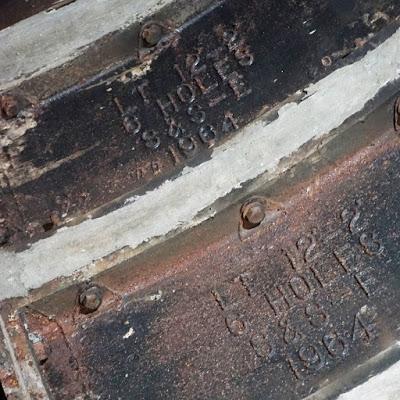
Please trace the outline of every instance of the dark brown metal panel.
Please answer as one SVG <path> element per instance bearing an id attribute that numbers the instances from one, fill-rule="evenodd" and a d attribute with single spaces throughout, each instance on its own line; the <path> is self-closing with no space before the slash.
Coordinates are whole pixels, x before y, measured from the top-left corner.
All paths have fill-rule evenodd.
<path id="1" fill-rule="evenodd" d="M 337 68 L 356 59 L 385 37 L 376 35 L 385 26 L 390 33 L 400 6 L 390 1 L 359 1 L 345 2 L 337 0 L 331 2 L 309 1 L 282 2 L 236 1 L 220 2 L 182 27 L 174 27 L 165 22 L 157 22 L 153 28 L 163 36 L 153 48 L 144 38 L 137 59 L 48 100 L 32 109 L 36 125 L 6 149 L 10 167 L 5 171 L 24 222 L 18 231 L 11 225 L 8 245 L 23 245 L 52 232 L 67 221 L 77 221 L 93 210 L 100 214 L 108 207 L 117 207 L 128 195 L 139 194 L 168 178 L 176 176 L 187 165 L 196 165 L 210 156 L 212 147 L 222 142 L 260 113 L 272 108 L 298 91 L 297 99 L 307 94 L 301 92 L 309 83 L 319 80 Z"/>

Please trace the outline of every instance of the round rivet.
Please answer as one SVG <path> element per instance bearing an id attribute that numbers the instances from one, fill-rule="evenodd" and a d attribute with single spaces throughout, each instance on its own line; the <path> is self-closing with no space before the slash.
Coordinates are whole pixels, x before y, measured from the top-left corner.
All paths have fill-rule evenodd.
<path id="1" fill-rule="evenodd" d="M 93 286 L 83 291 L 79 296 L 79 301 L 80 309 L 81 313 L 86 314 L 92 313 L 96 311 L 100 306 L 102 302 L 102 292 L 99 287 Z"/>
<path id="2" fill-rule="evenodd" d="M 150 23 L 144 27 L 141 33 L 142 38 L 147 46 L 152 47 L 156 46 L 159 43 L 163 36 L 163 30 L 161 26 L 155 23 Z"/>
<path id="3" fill-rule="evenodd" d="M 266 214 L 265 213 L 265 205 L 259 201 L 255 201 L 247 204 L 243 207 L 242 211 L 243 227 L 246 229 L 252 229 L 260 225 L 265 218 Z"/>

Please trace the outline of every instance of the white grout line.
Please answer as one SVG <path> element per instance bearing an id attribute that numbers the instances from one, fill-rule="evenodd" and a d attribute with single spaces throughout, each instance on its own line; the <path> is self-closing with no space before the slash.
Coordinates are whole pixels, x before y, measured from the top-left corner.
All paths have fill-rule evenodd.
<path id="1" fill-rule="evenodd" d="M 366 103 L 375 97 L 381 88 L 400 78 L 400 29 L 394 35 L 359 61 L 336 71 L 307 89 L 309 96 L 299 104 L 293 103 L 286 105 L 279 110 L 279 118 L 269 124 L 260 119 L 250 124 L 226 143 L 215 149 L 211 159 L 194 168 L 186 168 L 177 179 L 163 183 L 160 187 L 132 200 L 129 204 L 100 218 L 85 221 L 76 226 L 61 229 L 52 236 L 37 242 L 29 249 L 17 254 L 0 251 L 0 299 L 27 294 L 27 289 L 36 288 L 60 276 L 68 276 L 97 260 L 126 246 L 133 248 L 157 236 L 163 236 L 178 228 L 188 228 L 200 222 L 195 219 L 199 212 L 209 207 L 218 199 L 267 171 L 273 173 L 277 171 L 280 160 L 289 156 L 307 142 L 321 137 L 343 124 L 345 120 L 363 109 Z"/>
<path id="2" fill-rule="evenodd" d="M 400 362 L 397 362 L 386 370 L 378 375 L 371 377 L 368 381 L 346 393 L 339 396 L 338 400 L 396 400 L 400 399 Z"/>
<path id="3" fill-rule="evenodd" d="M 0 89 L 4 90 L 13 86 L 27 77 L 34 76 L 61 65 L 75 58 L 84 47 L 110 33 L 123 28 L 171 3 L 174 0 L 79 0 L 60 9 L 49 12 L 44 11 L 5 29 L 0 31 Z"/>

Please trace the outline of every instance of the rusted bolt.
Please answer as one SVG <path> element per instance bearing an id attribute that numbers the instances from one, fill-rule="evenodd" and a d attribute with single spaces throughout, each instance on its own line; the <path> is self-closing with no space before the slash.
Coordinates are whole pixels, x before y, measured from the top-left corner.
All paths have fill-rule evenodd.
<path id="1" fill-rule="evenodd" d="M 19 111 L 19 107 L 18 102 L 13 96 L 9 95 L 2 95 L 4 96 L 0 96 L 0 108 L 1 116 L 5 118 L 6 119 L 11 119 L 16 117 Z"/>
<path id="2" fill-rule="evenodd" d="M 231 317 L 227 317 L 226 320 L 226 324 L 230 332 L 235 336 L 240 336 L 244 334 L 246 330 L 246 328 L 245 324 L 242 320 Z"/>
<path id="3" fill-rule="evenodd" d="M 159 43 L 163 36 L 163 30 L 161 26 L 159 24 L 155 23 L 149 23 L 143 27 L 141 34 L 142 38 L 147 46 L 152 47 L 156 46 Z"/>
<path id="4" fill-rule="evenodd" d="M 80 294 L 79 299 L 80 310 L 82 314 L 87 314 L 95 312 L 100 306 L 102 302 L 102 292 L 99 287 L 94 286 L 85 290 Z"/>
<path id="5" fill-rule="evenodd" d="M 400 132 L 400 97 L 396 99 L 394 110 L 394 128 L 396 132 Z"/>
<path id="6" fill-rule="evenodd" d="M 332 65 L 332 61 L 331 57 L 327 56 L 326 56 L 321 59 L 321 62 L 324 67 L 328 67 Z"/>
<path id="7" fill-rule="evenodd" d="M 246 229 L 252 229 L 260 225 L 265 218 L 265 205 L 259 201 L 255 200 L 248 203 L 244 205 L 242 209 L 242 213 L 243 227 Z"/>

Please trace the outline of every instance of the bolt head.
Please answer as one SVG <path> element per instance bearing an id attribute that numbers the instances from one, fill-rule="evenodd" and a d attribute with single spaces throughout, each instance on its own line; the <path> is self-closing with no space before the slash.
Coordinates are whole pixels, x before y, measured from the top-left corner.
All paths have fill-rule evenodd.
<path id="1" fill-rule="evenodd" d="M 95 312 L 100 306 L 102 302 L 102 293 L 99 287 L 91 287 L 82 292 L 79 297 L 79 301 L 80 309 L 83 314 L 87 314 Z"/>
<path id="2" fill-rule="evenodd" d="M 0 96 L 0 110 L 3 117 L 7 119 L 11 119 L 16 117 L 19 111 L 18 103 L 16 99 L 12 96 L 8 95 L 3 95 L 5 96 Z"/>
<path id="3" fill-rule="evenodd" d="M 143 29 L 142 33 L 142 37 L 146 44 L 151 47 L 152 47 L 158 44 L 161 39 L 163 35 L 163 32 L 162 27 L 157 24 L 152 23 L 154 24 L 150 24 Z"/>
<path id="4" fill-rule="evenodd" d="M 242 320 L 233 318 L 231 317 L 227 317 L 226 319 L 226 323 L 229 330 L 234 336 L 240 336 L 244 334 L 246 330 L 246 328 L 245 324 Z"/>
<path id="5" fill-rule="evenodd" d="M 265 212 L 265 208 L 264 204 L 261 203 L 256 201 L 248 204 L 243 208 L 242 214 L 245 224 L 250 229 L 256 227 L 261 224 L 263 220 L 264 220 L 266 215 Z"/>
<path id="6" fill-rule="evenodd" d="M 332 65 L 333 62 L 332 61 L 331 57 L 327 56 L 324 56 L 321 60 L 321 62 L 324 67 L 328 67 Z"/>

